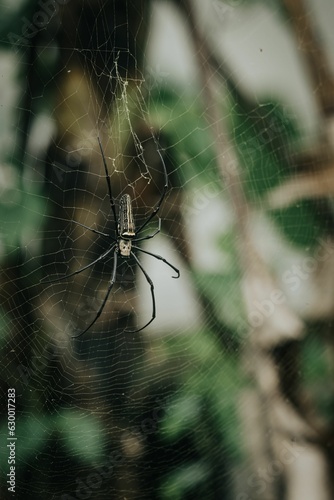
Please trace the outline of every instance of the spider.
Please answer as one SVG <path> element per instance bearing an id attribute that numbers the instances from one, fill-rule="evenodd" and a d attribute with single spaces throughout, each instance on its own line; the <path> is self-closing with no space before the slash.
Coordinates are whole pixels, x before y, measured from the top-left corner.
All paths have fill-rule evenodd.
<path id="1" fill-rule="evenodd" d="M 101 305 L 94 318 L 86 328 L 78 335 L 73 338 L 77 338 L 85 334 L 94 324 L 100 316 L 105 306 L 116 280 L 116 276 L 118 257 L 125 259 L 133 258 L 143 274 L 150 288 L 152 303 L 152 313 L 151 318 L 145 325 L 138 329 L 134 330 L 126 330 L 130 333 L 135 333 L 141 331 L 154 321 L 156 315 L 156 306 L 153 282 L 143 267 L 133 250 L 134 249 L 162 261 L 175 271 L 176 275 L 171 277 L 179 279 L 180 271 L 161 256 L 150 252 L 132 244 L 132 243 L 150 239 L 160 232 L 161 226 L 161 218 L 158 216 L 158 228 L 151 234 L 138 238 L 138 236 L 152 219 L 157 215 L 167 192 L 168 184 L 168 177 L 166 167 L 162 156 L 159 150 L 158 151 L 163 167 L 164 175 L 165 180 L 161 196 L 156 206 L 144 222 L 140 226 L 136 231 L 132 208 L 132 200 L 129 194 L 125 194 L 120 197 L 118 216 L 117 215 L 115 202 L 112 193 L 111 182 L 104 153 L 99 136 L 98 141 L 102 157 L 107 185 L 109 201 L 112 214 L 113 213 L 115 237 L 107 233 L 102 232 L 75 221 L 79 225 L 87 229 L 100 236 L 108 238 L 112 242 L 108 249 L 96 259 L 87 265 L 71 273 L 45 282 L 52 283 L 58 281 L 67 279 L 84 271 L 93 266 L 98 262 L 107 258 L 113 251 L 113 268 L 107 291 Z"/>

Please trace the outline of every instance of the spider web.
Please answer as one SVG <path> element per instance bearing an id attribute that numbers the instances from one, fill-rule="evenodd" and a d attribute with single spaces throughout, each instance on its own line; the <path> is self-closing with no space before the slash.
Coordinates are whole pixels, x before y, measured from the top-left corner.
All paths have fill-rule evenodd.
<path id="1" fill-rule="evenodd" d="M 188 24 L 193 17 L 174 1 L 56 1 L 3 3 L 4 16 L 1 31 L 3 69 L 1 135 L 1 308 L 2 388 L 16 391 L 16 498 L 159 498 L 163 499 L 210 498 L 263 499 L 280 490 L 273 471 L 262 477 L 257 459 L 249 466 L 248 412 L 255 421 L 257 400 L 245 379 L 258 360 L 248 346 L 254 326 L 245 310 L 236 216 L 228 187 L 239 183 L 234 163 L 227 164 L 227 178 L 221 179 L 215 138 L 210 127 L 210 110 L 194 34 Z M 294 156 L 311 154 L 319 145 L 322 120 L 316 100 L 321 87 L 313 88 L 281 9 L 274 1 L 270 7 L 249 1 L 192 2 L 201 32 L 212 53 L 204 55 L 213 67 L 219 123 L 228 123 L 230 138 L 226 149 L 235 150 L 241 171 L 242 187 L 253 211 L 251 230 L 255 248 L 277 280 L 270 290 L 282 289 L 297 317 L 324 319 L 318 312 L 320 263 L 315 253 L 320 243 L 331 255 L 329 207 L 305 195 L 305 187 L 293 185 L 293 203 L 287 203 L 288 189 L 279 192 L 279 186 L 295 179 Z M 72 277 L 49 283 L 89 265 L 114 245 L 115 228 L 99 141 L 105 154 L 117 215 L 122 194 L 131 196 L 136 229 L 142 226 L 159 202 L 165 185 L 163 161 L 168 173 L 168 191 L 160 208 L 161 232 L 137 246 L 162 257 L 182 272 L 178 280 L 170 279 L 175 273 L 162 261 L 136 250 L 136 256 L 154 284 L 156 319 L 140 333 L 126 332 L 143 326 L 153 316 L 150 286 L 134 259 L 118 259 L 116 281 L 100 317 L 85 334 L 74 340 L 93 320 L 104 299 L 114 269 L 113 253 Z M 313 339 L 305 344 L 301 365 L 312 366 L 312 351 L 323 360 L 327 347 Z M 1 449 L 1 495 L 8 499 L 8 448 Z M 155 216 L 139 237 L 152 235 L 159 226 Z M 250 313 L 265 316 L 266 294 Z M 0 439 L 7 444 L 8 428 L 5 417 Z M 330 406 L 330 398 L 321 396 L 317 409 Z M 319 273 L 308 268 L 305 259 L 315 259 Z M 308 381 L 319 372 L 308 367 L 304 380 Z M 260 497 L 259 482 L 252 482 L 253 475 L 266 489 Z M 111 235 L 103 237 L 88 228 Z M 286 86 L 286 73 L 292 75 Z M 316 20 L 323 27 L 323 16 Z"/>

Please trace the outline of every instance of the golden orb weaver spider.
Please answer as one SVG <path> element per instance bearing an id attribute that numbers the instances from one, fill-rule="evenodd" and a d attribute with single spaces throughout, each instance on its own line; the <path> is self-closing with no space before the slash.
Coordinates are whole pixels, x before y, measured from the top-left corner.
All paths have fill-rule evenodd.
<path id="1" fill-rule="evenodd" d="M 178 269 L 161 256 L 150 252 L 132 244 L 136 242 L 151 239 L 159 233 L 161 228 L 161 218 L 158 216 L 158 227 L 152 234 L 138 238 L 138 236 L 147 225 L 158 213 L 166 194 L 168 187 L 168 177 L 166 167 L 162 156 L 159 150 L 158 151 L 163 168 L 164 176 L 164 184 L 161 196 L 156 206 L 148 217 L 136 231 L 132 208 L 132 200 L 129 194 L 122 195 L 120 199 L 118 217 L 117 215 L 115 202 L 112 193 L 111 182 L 104 153 L 99 136 L 98 141 L 102 157 L 107 185 L 110 205 L 114 220 L 114 225 L 115 237 L 107 233 L 102 232 L 75 221 L 75 223 L 87 229 L 100 236 L 108 238 L 112 240 L 112 245 L 96 259 L 87 265 L 67 275 L 62 276 L 52 280 L 42 281 L 45 283 L 51 283 L 67 279 L 80 273 L 90 268 L 113 253 L 113 270 L 106 294 L 94 318 L 86 328 L 78 335 L 72 338 L 77 338 L 85 334 L 95 323 L 102 313 L 116 280 L 116 276 L 118 256 L 127 259 L 131 257 L 133 258 L 142 272 L 150 288 L 152 303 L 152 312 L 151 319 L 141 328 L 134 330 L 125 330 L 129 333 L 135 333 L 141 331 L 154 321 L 156 314 L 156 306 L 153 282 L 135 254 L 132 249 L 144 253 L 162 261 L 175 271 L 176 275 L 171 277 L 179 279 L 180 273 Z"/>

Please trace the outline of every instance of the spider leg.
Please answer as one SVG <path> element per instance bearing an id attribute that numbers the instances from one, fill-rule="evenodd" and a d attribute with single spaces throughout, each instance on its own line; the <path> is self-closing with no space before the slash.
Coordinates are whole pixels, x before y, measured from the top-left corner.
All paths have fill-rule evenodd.
<path id="1" fill-rule="evenodd" d="M 115 240 L 114 238 L 110 237 L 110 235 L 106 233 L 104 233 L 95 229 L 85 225 L 77 221 L 73 220 L 74 223 L 84 228 L 89 230 L 94 233 L 99 235 L 111 238 L 114 240 Z"/>
<path id="2" fill-rule="evenodd" d="M 162 261 L 176 272 L 177 276 L 171 276 L 176 279 L 180 277 L 180 271 L 166 260 L 166 259 L 159 255 L 152 253 L 141 248 L 133 245 L 132 247 L 139 251 L 149 255 L 157 259 Z"/>
<path id="3" fill-rule="evenodd" d="M 157 205 L 153 210 L 153 211 L 149 216 L 145 222 L 141 225 L 137 231 L 137 234 L 143 230 L 144 228 L 152 219 L 158 212 L 161 206 L 166 194 L 168 187 L 168 177 L 166 167 L 161 153 L 158 149 L 157 151 L 161 160 L 163 168 L 165 181 L 162 193 Z"/>
<path id="4" fill-rule="evenodd" d="M 147 327 L 154 320 L 156 316 L 156 308 L 154 290 L 154 286 L 153 282 L 147 273 L 134 253 L 131 250 L 131 254 L 133 258 L 134 258 L 145 277 L 150 286 L 151 295 L 152 299 L 152 316 L 150 320 L 142 327 L 138 329 L 134 330 L 126 330 L 126 333 L 136 333 L 141 331 Z"/>
<path id="5" fill-rule="evenodd" d="M 156 229 L 154 233 L 150 235 L 140 238 L 135 238 L 131 241 L 138 242 L 136 241 L 141 241 L 153 238 L 154 236 L 160 232 L 161 228 L 161 219 L 159 216 L 158 221 L 158 229 Z"/>
<path id="6" fill-rule="evenodd" d="M 95 317 L 91 323 L 80 334 L 76 336 L 72 336 L 72 338 L 78 338 L 85 334 L 93 325 L 97 320 L 100 316 L 102 312 L 109 297 L 111 291 L 116 280 L 117 260 L 117 249 L 115 249 L 114 252 L 114 263 L 112 275 L 107 291 L 107 292 L 101 305 Z"/>
<path id="7" fill-rule="evenodd" d="M 41 280 L 42 283 L 52 283 L 66 279 L 67 279 L 77 274 L 78 274 L 91 267 L 95 264 L 101 260 L 102 260 L 114 249 L 116 245 L 114 243 L 114 245 L 92 262 L 81 268 L 67 275 L 62 276 L 54 279 L 52 280 Z"/>
<path id="8" fill-rule="evenodd" d="M 109 198 L 110 203 L 114 218 L 115 224 L 115 229 L 117 236 L 118 234 L 118 226 L 116 212 L 115 204 L 114 199 L 112 194 L 111 183 L 109 174 L 105 157 L 101 142 L 99 136 L 98 137 L 98 141 L 103 161 L 106 177 L 107 184 L 108 188 Z"/>

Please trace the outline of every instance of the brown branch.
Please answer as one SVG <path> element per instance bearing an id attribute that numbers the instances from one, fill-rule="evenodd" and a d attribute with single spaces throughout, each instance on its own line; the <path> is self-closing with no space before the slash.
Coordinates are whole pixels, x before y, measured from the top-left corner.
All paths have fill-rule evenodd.
<path id="1" fill-rule="evenodd" d="M 310 16 L 306 10 L 305 0 L 283 0 L 284 4 L 295 30 L 299 48 L 304 53 L 310 72 L 314 88 L 322 111 L 325 116 L 334 113 L 334 80 L 331 74 L 326 60 L 326 56 L 321 46 L 311 21 Z"/>

